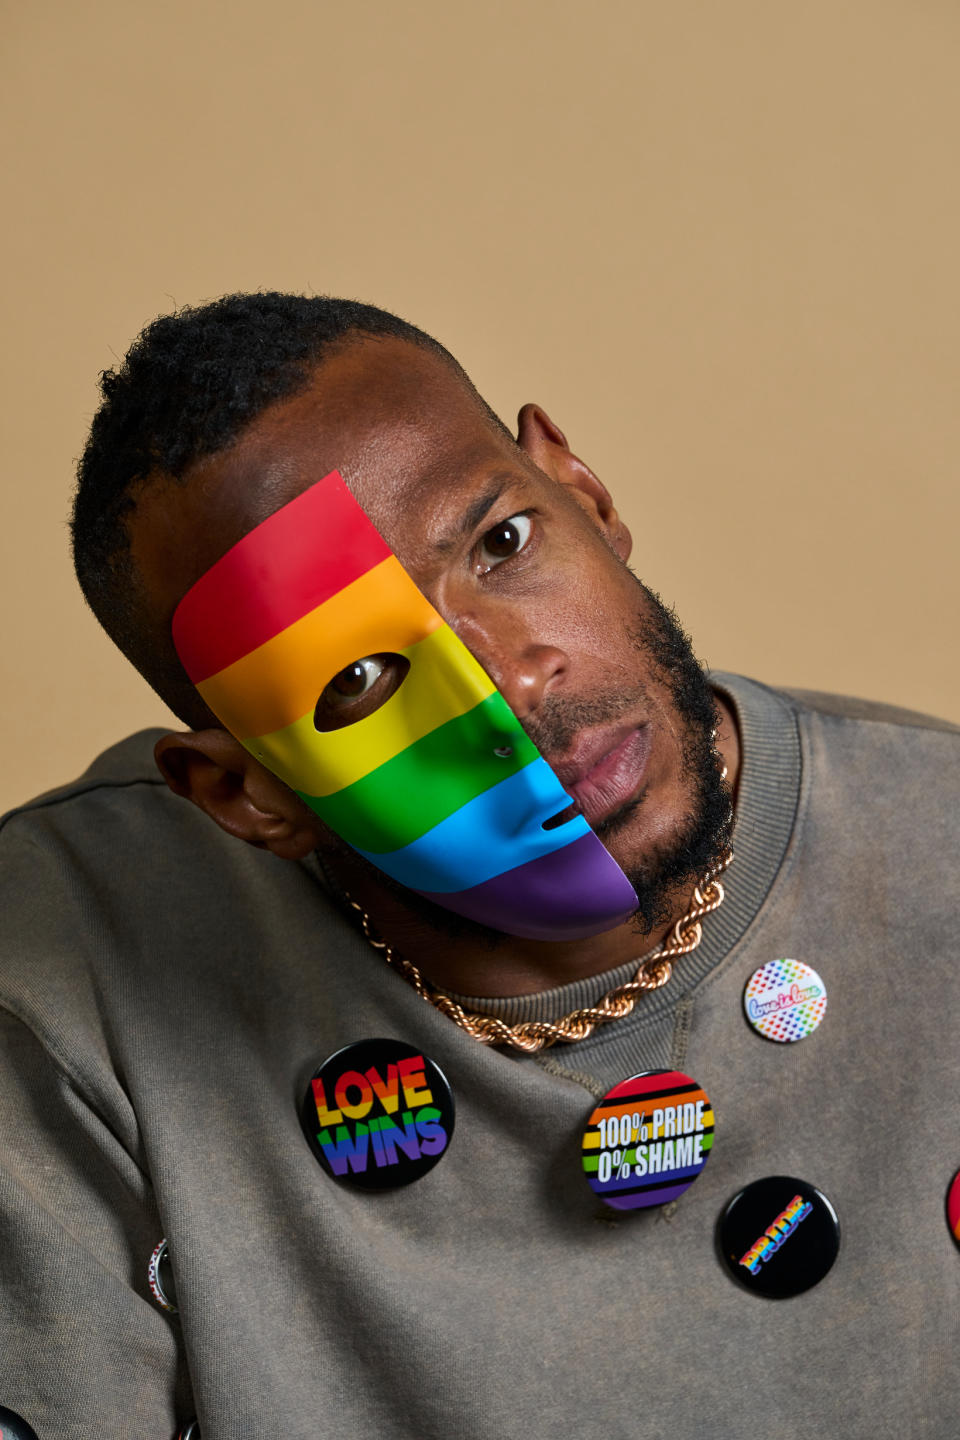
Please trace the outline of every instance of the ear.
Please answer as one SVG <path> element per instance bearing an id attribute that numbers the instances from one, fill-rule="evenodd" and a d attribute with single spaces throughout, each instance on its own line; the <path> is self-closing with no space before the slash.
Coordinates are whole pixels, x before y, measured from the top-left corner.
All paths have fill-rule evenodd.
<path id="1" fill-rule="evenodd" d="M 263 766 L 237 740 L 221 728 L 165 734 L 155 745 L 155 760 L 171 791 L 193 802 L 229 834 L 285 859 L 302 860 L 321 840 L 321 824 L 293 791 Z"/>
<path id="2" fill-rule="evenodd" d="M 568 487 L 573 497 L 591 517 L 617 555 L 625 562 L 632 548 L 632 536 L 615 509 L 610 493 L 591 469 L 570 450 L 565 434 L 537 404 L 527 404 L 518 412 L 518 444 L 540 469 L 556 481 Z"/>

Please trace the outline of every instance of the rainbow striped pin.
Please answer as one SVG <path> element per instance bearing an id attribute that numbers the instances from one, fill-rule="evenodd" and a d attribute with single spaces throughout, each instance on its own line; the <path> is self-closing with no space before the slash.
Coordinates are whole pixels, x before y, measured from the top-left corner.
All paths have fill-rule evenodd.
<path id="1" fill-rule="evenodd" d="M 620 1211 L 662 1205 L 680 1196 L 696 1179 L 711 1154 L 715 1120 L 712 1106 L 702 1086 L 683 1072 L 663 1070 L 640 1073 L 620 1083 L 608 1093 L 590 1115 L 582 1143 L 582 1166 L 590 1188 L 608 1205 Z"/>
<path id="2" fill-rule="evenodd" d="M 958 1171 L 951 1183 L 947 1198 L 947 1217 L 949 1228 L 954 1239 L 960 1246 L 960 1171 Z"/>

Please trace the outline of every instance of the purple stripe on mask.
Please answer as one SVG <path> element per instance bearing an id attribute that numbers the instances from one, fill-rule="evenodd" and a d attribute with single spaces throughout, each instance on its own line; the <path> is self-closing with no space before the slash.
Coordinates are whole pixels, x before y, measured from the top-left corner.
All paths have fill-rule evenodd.
<path id="1" fill-rule="evenodd" d="M 555 940 L 584 938 L 608 930 L 636 910 L 637 898 L 629 881 L 599 839 L 591 832 L 557 851 L 510 870 L 467 890 L 443 894 L 420 891 L 427 899 L 468 918 L 525 938 Z"/>

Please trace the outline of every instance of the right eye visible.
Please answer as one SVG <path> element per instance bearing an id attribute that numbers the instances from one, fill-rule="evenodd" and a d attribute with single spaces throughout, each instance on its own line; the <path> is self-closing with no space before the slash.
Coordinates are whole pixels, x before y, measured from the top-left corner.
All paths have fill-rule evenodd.
<path id="1" fill-rule="evenodd" d="M 318 699 L 314 714 L 314 725 L 318 731 L 327 732 L 355 723 L 373 713 L 395 693 L 409 670 L 409 660 L 398 654 L 386 653 L 360 658 L 337 673 L 326 686 Z"/>
<path id="2" fill-rule="evenodd" d="M 365 694 L 376 682 L 385 669 L 378 656 L 362 658 L 338 673 L 330 683 L 328 688 L 333 696 L 349 701 L 356 699 Z"/>

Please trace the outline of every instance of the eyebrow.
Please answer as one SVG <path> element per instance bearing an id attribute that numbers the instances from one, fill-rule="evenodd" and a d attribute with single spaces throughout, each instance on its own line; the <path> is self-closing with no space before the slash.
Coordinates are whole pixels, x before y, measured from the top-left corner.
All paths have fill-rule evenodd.
<path id="1" fill-rule="evenodd" d="M 442 553 L 446 553 L 453 549 L 457 541 L 475 530 L 511 483 L 517 478 L 513 475 L 505 473 L 493 477 L 483 492 L 472 501 L 454 524 L 439 538 L 434 543 L 434 548 Z"/>

